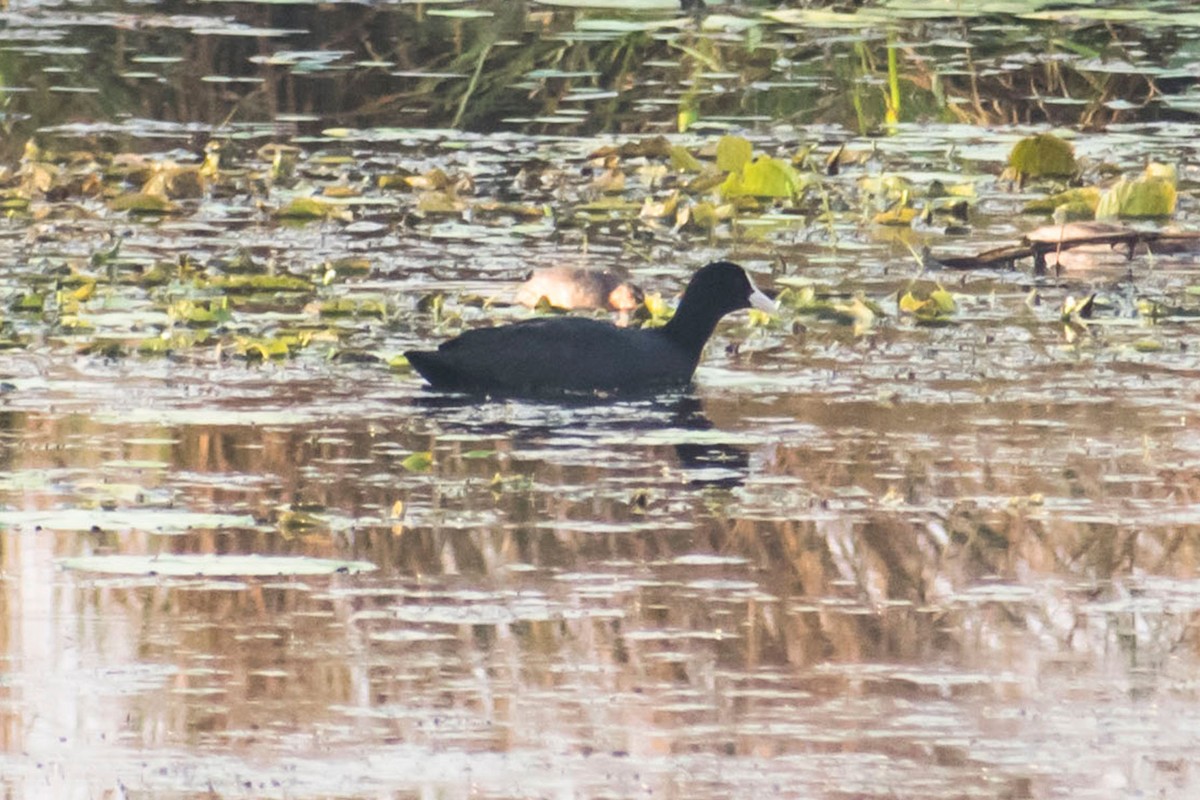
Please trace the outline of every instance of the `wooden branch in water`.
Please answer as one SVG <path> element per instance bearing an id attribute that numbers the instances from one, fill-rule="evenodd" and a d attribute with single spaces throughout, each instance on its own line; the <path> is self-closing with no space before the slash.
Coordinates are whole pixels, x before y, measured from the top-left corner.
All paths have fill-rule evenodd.
<path id="1" fill-rule="evenodd" d="M 967 270 L 1001 266 L 1012 268 L 1017 260 L 1032 258 L 1036 270 L 1045 270 L 1047 254 L 1088 246 L 1124 246 L 1127 250 L 1127 257 L 1131 259 L 1140 246 L 1152 246 L 1158 252 L 1185 252 L 1200 249 L 1200 231 L 1145 231 L 1095 223 L 1077 223 L 1065 226 L 1046 226 L 1029 233 L 1021 244 L 992 249 L 975 255 L 937 258 L 938 263 L 947 268 Z"/>

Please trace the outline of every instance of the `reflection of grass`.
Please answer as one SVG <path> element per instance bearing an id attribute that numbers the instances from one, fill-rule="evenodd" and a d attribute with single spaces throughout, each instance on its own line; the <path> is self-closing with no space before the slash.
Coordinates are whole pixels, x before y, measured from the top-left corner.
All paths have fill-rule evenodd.
<path id="1" fill-rule="evenodd" d="M 866 132 L 889 122 L 937 118 L 981 124 L 1046 121 L 1089 126 L 1147 113 L 1140 108 L 1164 91 L 1180 91 L 1181 79 L 1156 77 L 1155 64 L 1169 63 L 1184 44 L 1172 33 L 1035 23 L 968 35 L 946 25 L 918 28 L 902 21 L 885 37 L 870 27 L 831 39 L 821 30 L 799 31 L 764 21 L 739 36 L 684 24 L 652 31 L 631 25 L 608 36 L 580 35 L 578 22 L 613 17 L 602 12 L 533 10 L 524 3 L 484 3 L 495 15 L 480 21 L 429 16 L 407 6 L 376 8 L 237 6 L 242 27 L 305 30 L 308 34 L 284 38 L 193 34 L 181 29 L 116 30 L 99 25 L 63 28 L 62 46 L 87 48 L 86 54 L 34 55 L 13 47 L 0 54 L 0 71 L 6 86 L 32 89 L 6 96 L 6 142 L 19 142 L 34 129 L 61 122 L 116 119 L 122 115 L 168 121 L 242 122 L 271 119 L 282 113 L 310 113 L 338 123 L 371 126 L 453 125 L 472 130 L 494 130 L 509 118 L 535 119 L 580 110 L 578 122 L 549 127 L 539 122 L 525 123 L 526 129 L 583 132 L 674 129 L 681 108 L 692 119 L 760 115 L 802 123 L 827 122 Z M 280 50 L 347 51 L 329 70 L 299 69 L 262 58 Z M 134 55 L 180 54 L 182 63 L 153 66 L 163 81 L 125 77 Z M 581 107 L 563 98 L 579 87 L 619 93 Z M 971 49 L 923 48 L 921 40 L 939 37 L 970 39 Z M 1130 63 L 1130 72 L 1088 69 L 1088 58 Z M 100 90 L 93 94 L 65 94 L 49 91 L 56 82 Z M 537 68 L 591 74 L 530 79 Z M 260 83 L 209 83 L 203 76 L 261 79 Z M 415 77 L 392 72 L 456 73 L 457 77 Z M 66 75 L 44 72 L 46 65 L 70 68 Z M 755 21 L 757 8 L 745 7 L 738 14 Z M 1153 65 L 1137 49 L 1158 54 Z M 1030 39 L 1039 37 L 1043 46 L 1030 49 Z"/>

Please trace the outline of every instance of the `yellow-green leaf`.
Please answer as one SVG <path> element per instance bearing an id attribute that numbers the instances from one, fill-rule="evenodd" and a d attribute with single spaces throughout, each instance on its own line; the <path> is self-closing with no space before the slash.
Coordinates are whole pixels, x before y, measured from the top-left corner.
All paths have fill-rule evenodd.
<path id="1" fill-rule="evenodd" d="M 925 305 L 926 301 L 919 299 L 911 292 L 907 292 L 898 300 L 898 305 L 901 312 L 914 314 Z"/>
<path id="2" fill-rule="evenodd" d="M 1094 215 L 1101 198 L 1101 191 L 1096 187 L 1089 186 L 1071 189 L 1027 202 L 1023 208 L 1023 213 L 1053 213 L 1057 210 L 1063 209 L 1063 213 L 1072 214 L 1071 219 L 1087 219 Z M 1076 216 L 1081 213 L 1087 216 Z"/>
<path id="3" fill-rule="evenodd" d="M 665 302 L 660 294 L 655 292 L 648 292 L 644 294 L 642 306 L 638 310 L 637 316 L 644 320 L 645 327 L 657 327 L 665 324 L 673 316 L 673 309 Z"/>
<path id="4" fill-rule="evenodd" d="M 1078 171 L 1073 145 L 1052 133 L 1041 133 L 1021 140 L 1014 147 L 1009 156 L 1009 168 L 1011 172 L 1028 177 L 1070 177 Z"/>
<path id="5" fill-rule="evenodd" d="M 1162 177 L 1143 177 L 1133 181 L 1123 178 L 1114 184 L 1101 198 L 1095 214 L 1098 219 L 1127 218 L 1158 218 L 1167 217 L 1173 214 L 1177 200 L 1177 193 L 1172 181 Z"/>
<path id="6" fill-rule="evenodd" d="M 1140 339 L 1133 342 L 1132 346 L 1135 351 L 1144 353 L 1157 352 L 1163 350 L 1163 344 L 1157 340 L 1149 339 Z"/>
<path id="7" fill-rule="evenodd" d="M 1084 319 L 1092 318 L 1096 297 L 1094 292 L 1084 297 L 1077 299 L 1073 296 L 1067 296 L 1064 301 L 1061 317 L 1062 321 L 1067 322 L 1073 316 Z"/>
<path id="8" fill-rule="evenodd" d="M 109 206 L 114 211 L 127 211 L 134 214 L 170 214 L 178 210 L 178 206 L 164 195 L 155 193 L 137 192 L 118 196 L 110 201 Z"/>
<path id="9" fill-rule="evenodd" d="M 698 111 L 693 106 L 681 106 L 677 116 L 677 128 L 680 133 L 686 132 L 696 121 L 699 117 Z"/>
<path id="10" fill-rule="evenodd" d="M 231 314 L 228 307 L 228 297 L 221 297 L 209 301 L 184 299 L 174 302 L 168 309 L 171 318 L 187 326 L 196 327 L 212 326 L 231 320 Z"/>
<path id="11" fill-rule="evenodd" d="M 1144 178 L 1156 178 L 1166 180 L 1174 187 L 1177 182 L 1177 169 L 1172 165 L 1153 162 L 1147 165 L 1144 174 Z"/>
<path id="12" fill-rule="evenodd" d="M 427 472 L 433 466 L 433 455 L 431 451 L 419 451 L 411 454 L 401 461 L 401 466 L 406 470 L 412 472 Z"/>
<path id="13" fill-rule="evenodd" d="M 802 189 L 802 179 L 792 166 L 783 160 L 765 156 L 761 156 L 754 161 L 745 165 L 741 172 L 731 173 L 721 187 L 721 194 L 726 197 L 748 196 L 757 197 L 793 197 Z"/>
<path id="14" fill-rule="evenodd" d="M 874 216 L 873 221 L 877 224 L 891 226 L 909 226 L 918 215 L 918 210 L 910 206 L 898 205 Z"/>
<path id="15" fill-rule="evenodd" d="M 702 168 L 701 162 L 693 156 L 688 149 L 680 145 L 672 145 L 669 150 L 670 164 L 675 171 L 682 172 L 700 172 Z"/>
<path id="16" fill-rule="evenodd" d="M 287 358 L 290 354 L 288 337 L 259 338 L 239 337 L 236 340 L 237 354 L 250 361 L 279 360 Z"/>
<path id="17" fill-rule="evenodd" d="M 752 154 L 752 145 L 746 138 L 730 135 L 725 135 L 720 138 L 717 145 L 717 157 L 716 162 L 719 169 L 729 172 L 735 172 L 740 170 L 750 161 Z"/>
<path id="18" fill-rule="evenodd" d="M 45 303 L 45 296 L 37 292 L 31 292 L 18 296 L 11 304 L 11 309 L 20 312 L 35 312 L 39 313 L 43 310 Z"/>
<path id="19" fill-rule="evenodd" d="M 775 300 L 779 305 L 788 307 L 797 310 L 811 308 L 817 303 L 815 286 L 808 284 L 796 286 L 789 286 L 780 291 Z"/>
<path id="20" fill-rule="evenodd" d="M 952 294 L 939 285 L 929 288 L 927 283 L 905 292 L 898 300 L 898 306 L 901 313 L 913 315 L 918 323 L 927 324 L 942 324 L 949 321 L 949 317 L 956 311 L 956 305 Z"/>
<path id="21" fill-rule="evenodd" d="M 930 298 L 939 313 L 944 314 L 948 314 L 952 313 L 956 310 L 956 306 L 953 296 L 950 292 L 939 286 L 939 287 L 930 293 Z"/>
<path id="22" fill-rule="evenodd" d="M 313 197 L 297 197 L 275 212 L 275 216 L 282 219 L 305 220 L 331 218 L 344 219 L 349 216 L 349 211 L 343 207 Z"/>

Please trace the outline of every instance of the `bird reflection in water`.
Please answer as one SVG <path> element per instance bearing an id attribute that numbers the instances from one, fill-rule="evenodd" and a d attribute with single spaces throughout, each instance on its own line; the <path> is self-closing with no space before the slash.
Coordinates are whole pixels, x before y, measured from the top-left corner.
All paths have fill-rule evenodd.
<path id="1" fill-rule="evenodd" d="M 749 474 L 750 454 L 747 448 L 708 436 L 696 438 L 695 433 L 715 430 L 715 425 L 704 412 L 702 399 L 689 392 L 675 392 L 648 398 L 615 401 L 599 397 L 576 396 L 557 399 L 480 403 L 477 397 L 457 394 L 430 393 L 411 399 L 443 433 L 510 440 L 516 450 L 553 447 L 570 442 L 576 445 L 581 438 L 596 440 L 619 435 L 633 441 L 652 433 L 655 444 L 671 445 L 689 485 L 701 487 L 733 488 L 742 484 Z"/>

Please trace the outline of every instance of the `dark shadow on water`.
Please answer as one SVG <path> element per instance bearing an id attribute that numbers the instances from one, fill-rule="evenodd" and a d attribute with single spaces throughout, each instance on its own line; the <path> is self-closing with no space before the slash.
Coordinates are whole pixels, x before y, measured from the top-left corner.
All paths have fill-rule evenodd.
<path id="1" fill-rule="evenodd" d="M 682 470 L 696 474 L 687 481 L 692 485 L 731 488 L 742 484 L 748 476 L 750 454 L 745 447 L 718 441 L 687 441 L 691 432 L 715 430 L 714 423 L 705 415 L 702 400 L 689 389 L 656 395 L 609 398 L 582 395 L 548 399 L 489 400 L 469 395 L 429 391 L 413 400 L 413 404 L 445 432 L 504 437 L 518 444 L 554 447 L 555 442 L 607 433 L 643 434 L 648 433 L 665 433 L 663 444 L 671 444 Z M 670 431 L 679 431 L 679 437 L 671 437 Z"/>

